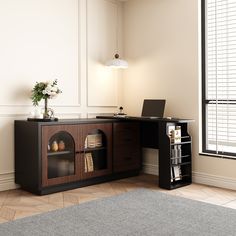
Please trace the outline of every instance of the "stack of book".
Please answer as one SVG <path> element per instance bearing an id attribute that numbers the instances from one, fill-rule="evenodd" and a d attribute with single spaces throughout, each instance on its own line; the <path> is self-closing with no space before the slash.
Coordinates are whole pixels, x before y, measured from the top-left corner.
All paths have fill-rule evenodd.
<path id="1" fill-rule="evenodd" d="M 84 157 L 85 169 L 85 173 L 94 171 L 94 167 L 93 162 L 92 153 L 85 153 Z"/>
<path id="2" fill-rule="evenodd" d="M 102 145 L 102 134 L 90 134 L 86 137 L 85 144 L 85 148 L 90 148 L 101 147 Z"/>
<path id="3" fill-rule="evenodd" d="M 171 150 L 171 156 L 172 164 L 180 164 L 182 161 L 182 152 L 181 145 L 175 145 Z"/>
<path id="4" fill-rule="evenodd" d="M 171 141 L 171 143 L 181 143 L 181 126 L 169 125 L 168 128 L 168 135 Z"/>
<path id="5" fill-rule="evenodd" d="M 181 174 L 181 170 L 180 166 L 173 166 L 175 167 L 171 167 L 171 182 L 181 180 L 182 179 Z"/>

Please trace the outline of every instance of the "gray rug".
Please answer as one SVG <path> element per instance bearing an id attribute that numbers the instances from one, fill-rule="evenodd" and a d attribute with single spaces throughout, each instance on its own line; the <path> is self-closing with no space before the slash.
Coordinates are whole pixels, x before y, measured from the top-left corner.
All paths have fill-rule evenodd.
<path id="1" fill-rule="evenodd" d="M 151 235 L 202 235 L 221 235 L 236 235 L 236 210 L 186 199 L 144 189 L 141 189 L 136 191 L 130 192 L 116 196 L 90 202 L 46 213 L 13 221 L 12 222 L 0 224 L 0 236 L 17 235 L 31 236 L 44 235 L 61 235 L 65 236 L 78 235 L 100 235 L 104 236 L 123 235 L 138 235 L 142 236 Z"/>

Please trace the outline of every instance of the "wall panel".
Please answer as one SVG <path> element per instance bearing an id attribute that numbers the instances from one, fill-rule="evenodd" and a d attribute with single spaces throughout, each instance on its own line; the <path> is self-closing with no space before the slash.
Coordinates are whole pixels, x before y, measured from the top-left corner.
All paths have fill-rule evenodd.
<path id="1" fill-rule="evenodd" d="M 87 0 L 87 61 L 88 95 L 88 106 L 117 106 L 118 101 L 117 86 L 117 82 L 118 72 L 105 66 L 106 61 L 112 58 L 116 52 L 117 48 L 118 11 L 118 5 L 112 1 L 106 0 Z"/>
<path id="2" fill-rule="evenodd" d="M 0 2 L 0 27 L 1 31 L 0 44 L 0 65 L 1 63 L 0 77 L 4 82 L 4 86 L 0 86 L 0 105 L 6 105 L 11 106 L 31 104 L 31 102 L 28 98 L 31 90 L 36 81 L 45 81 L 57 78 L 59 82 L 59 86 L 63 88 L 63 92 L 56 100 L 51 102 L 52 104 L 69 105 L 79 105 L 80 102 L 79 83 L 80 85 L 79 70 L 79 8 L 78 0 L 20 0 L 4 0 Z"/>

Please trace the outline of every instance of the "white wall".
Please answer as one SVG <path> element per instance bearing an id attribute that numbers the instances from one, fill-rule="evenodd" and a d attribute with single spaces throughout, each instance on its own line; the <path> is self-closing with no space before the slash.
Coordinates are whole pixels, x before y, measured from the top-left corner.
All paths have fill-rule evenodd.
<path id="1" fill-rule="evenodd" d="M 42 81 L 58 79 L 59 87 L 64 91 L 57 99 L 49 102 L 59 118 L 93 117 L 99 113 L 112 113 L 117 110 L 117 105 L 123 105 L 127 114 L 140 115 L 142 103 L 144 98 L 167 98 L 166 116 L 175 116 L 195 119 L 195 123 L 191 124 L 190 131 L 193 136 L 193 159 L 194 181 L 236 189 L 236 161 L 217 158 L 198 156 L 199 120 L 198 101 L 198 23 L 197 0 L 130 0 L 123 3 L 123 9 L 120 1 L 112 0 L 0 0 L 0 84 L 0 190 L 15 188 L 14 179 L 14 119 L 26 119 L 33 107 L 29 98 L 30 91 L 36 81 Z M 118 51 L 123 57 L 122 46 L 122 40 L 125 45 L 125 57 L 129 62 L 130 66 L 122 78 L 122 72 L 111 71 L 104 67 L 104 62 L 112 57 Z M 145 161 L 145 168 L 147 172 L 157 174 L 157 165 L 158 151 L 150 149 L 144 149 Z M 114 40 L 117 36 L 115 28 L 118 21 L 118 49 Z M 121 27 L 122 19 L 124 28 L 124 35 Z"/>
<path id="2" fill-rule="evenodd" d="M 65 118 L 93 117 L 99 113 L 113 113 L 121 102 L 121 74 L 110 70 L 103 65 L 105 61 L 111 59 L 117 50 L 114 40 L 117 36 L 117 32 L 113 27 L 121 17 L 121 3 L 113 0 L 9 0 L 0 0 L 0 78 L 1 84 L 0 93 L 0 190 L 14 188 L 14 123 L 14 119 L 26 119 L 29 113 L 33 108 L 29 98 L 31 90 L 36 81 L 44 81 L 58 79 L 59 88 L 63 91 L 55 100 L 49 101 L 49 106 L 54 109 L 57 117 Z M 101 84 L 102 80 L 107 81 Z"/>
<path id="3" fill-rule="evenodd" d="M 117 48 L 116 44 L 118 36 L 118 28 L 117 30 L 118 20 L 122 17 L 117 17 L 118 11 L 117 4 L 111 1 L 98 0 L 94 1 L 90 0 L 87 6 L 88 11 L 87 22 L 88 29 L 87 32 L 88 39 L 87 50 L 89 55 L 88 60 L 87 75 L 88 73 L 88 106 L 118 106 L 118 92 L 117 88 L 118 76 L 117 70 L 112 69 L 104 66 L 106 62 L 109 58 L 112 59 Z M 94 94 L 100 95 L 95 97 Z M 101 48 L 103 49 L 102 54 L 101 52 Z M 109 90 L 106 88 L 109 87 Z"/>
<path id="4" fill-rule="evenodd" d="M 195 119 L 195 123 L 190 125 L 190 131 L 193 137 L 193 177 L 194 181 L 228 188 L 236 189 L 236 161 L 203 156 L 199 156 L 199 128 L 200 124 L 199 113 L 199 87 L 198 60 L 198 0 L 130 0 L 124 3 L 124 35 L 125 57 L 129 62 L 129 68 L 125 71 L 124 78 L 124 108 L 129 114 L 136 115 L 140 115 L 143 98 L 164 98 L 167 100 L 165 116 Z M 158 152 L 154 150 L 144 149 L 144 154 L 145 168 L 146 172 L 157 174 L 157 164 Z"/>

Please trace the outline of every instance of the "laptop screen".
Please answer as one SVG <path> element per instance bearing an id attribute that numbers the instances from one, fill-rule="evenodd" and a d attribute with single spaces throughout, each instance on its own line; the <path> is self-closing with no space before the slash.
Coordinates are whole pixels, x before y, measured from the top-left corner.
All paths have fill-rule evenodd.
<path id="1" fill-rule="evenodd" d="M 156 99 L 144 99 L 142 111 L 142 116 L 145 117 L 158 117 L 163 118 L 165 105 L 166 100 Z"/>

